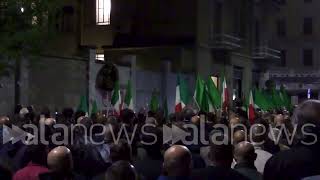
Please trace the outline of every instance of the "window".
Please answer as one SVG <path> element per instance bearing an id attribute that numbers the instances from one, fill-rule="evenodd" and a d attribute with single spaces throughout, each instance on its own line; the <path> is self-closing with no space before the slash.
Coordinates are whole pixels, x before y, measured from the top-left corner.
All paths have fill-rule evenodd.
<path id="1" fill-rule="evenodd" d="M 214 33 L 219 34 L 221 33 L 222 29 L 222 3 L 218 2 L 215 1 L 214 8 Z"/>
<path id="2" fill-rule="evenodd" d="M 260 46 L 260 24 L 258 20 L 256 20 L 255 23 L 255 44 L 257 47 Z"/>
<path id="3" fill-rule="evenodd" d="M 75 11 L 73 7 L 74 6 L 64 6 L 62 9 L 61 20 L 61 24 L 60 31 L 63 32 L 74 32 L 74 11 Z"/>
<path id="4" fill-rule="evenodd" d="M 284 66 L 282 67 L 286 66 L 286 58 L 287 54 L 286 50 L 281 50 L 281 58 L 280 56 L 281 60 L 281 66 Z"/>
<path id="5" fill-rule="evenodd" d="M 305 35 L 309 35 L 313 33 L 313 21 L 311 20 L 314 20 L 310 17 L 306 17 L 308 18 L 304 18 L 303 27 L 303 31 Z"/>
<path id="6" fill-rule="evenodd" d="M 241 2 L 238 6 L 234 7 L 234 16 L 233 21 L 234 19 L 233 26 L 234 34 L 241 38 L 246 38 L 247 32 L 247 25 L 248 13 L 247 3 L 243 1 L 241 1 Z"/>
<path id="7" fill-rule="evenodd" d="M 276 25 L 277 23 L 277 32 L 278 36 L 282 37 L 285 36 L 286 36 L 286 21 L 283 19 L 278 19 Z"/>
<path id="8" fill-rule="evenodd" d="M 304 0 L 304 3 L 311 3 L 313 1 L 311 0 Z"/>
<path id="9" fill-rule="evenodd" d="M 111 0 L 96 0 L 96 21 L 97 25 L 109 25 L 110 23 L 111 6 Z"/>
<path id="10" fill-rule="evenodd" d="M 96 56 L 96 60 L 100 61 L 104 61 L 105 60 L 104 56 L 105 55 L 101 53 L 97 53 Z"/>
<path id="11" fill-rule="evenodd" d="M 303 52 L 303 62 L 304 66 L 312 66 L 313 64 L 313 50 L 311 49 L 304 49 Z"/>

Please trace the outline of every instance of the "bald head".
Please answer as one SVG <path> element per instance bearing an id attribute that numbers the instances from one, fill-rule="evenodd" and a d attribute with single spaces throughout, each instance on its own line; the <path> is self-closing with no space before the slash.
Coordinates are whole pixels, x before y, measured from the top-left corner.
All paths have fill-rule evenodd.
<path id="1" fill-rule="evenodd" d="M 239 143 L 235 146 L 234 153 L 234 157 L 238 164 L 239 163 L 249 163 L 254 164 L 254 160 L 255 161 L 257 156 L 255 152 L 254 146 L 249 142 L 245 141 Z"/>
<path id="2" fill-rule="evenodd" d="M 51 170 L 62 174 L 67 174 L 71 172 L 73 168 L 73 163 L 71 151 L 66 147 L 64 146 L 58 146 L 50 151 L 48 155 L 47 160 L 48 165 Z"/>
<path id="3" fill-rule="evenodd" d="M 233 138 L 233 142 L 235 145 L 241 142 L 246 140 L 247 139 L 246 134 L 247 133 L 243 130 L 238 130 L 234 133 Z"/>
<path id="4" fill-rule="evenodd" d="M 25 115 L 29 113 L 29 110 L 26 108 L 22 108 L 19 113 L 20 118 L 24 118 Z"/>
<path id="5" fill-rule="evenodd" d="M 56 124 L 56 120 L 53 118 L 48 118 L 44 120 L 44 124 L 48 126 L 52 126 Z"/>
<path id="6" fill-rule="evenodd" d="M 9 123 L 10 119 L 9 118 L 5 116 L 1 116 L 0 119 L 0 125 L 5 125 Z"/>
<path id="7" fill-rule="evenodd" d="M 283 115 L 281 114 L 277 114 L 279 115 L 275 115 L 274 120 L 274 122 L 276 126 L 280 126 L 285 123 L 285 119 Z"/>
<path id="8" fill-rule="evenodd" d="M 196 125 L 199 125 L 200 123 L 200 116 L 194 116 L 191 118 L 191 122 Z"/>
<path id="9" fill-rule="evenodd" d="M 184 146 L 178 145 L 174 145 L 167 150 L 164 155 L 164 165 L 163 165 L 165 170 L 168 174 L 168 176 L 188 176 L 191 170 L 191 163 L 192 159 L 191 154 L 188 148 Z"/>
<path id="10" fill-rule="evenodd" d="M 133 165 L 132 165 L 127 161 L 120 160 L 112 164 L 112 166 L 108 168 L 106 175 L 105 180 L 136 180 L 137 174 L 135 169 Z"/>
<path id="11" fill-rule="evenodd" d="M 156 119 L 152 117 L 148 117 L 145 122 L 145 124 L 152 125 L 157 125 L 157 120 Z"/>
<path id="12" fill-rule="evenodd" d="M 267 128 L 262 124 L 254 124 L 251 128 L 251 140 L 256 143 L 262 143 L 267 137 Z"/>
<path id="13" fill-rule="evenodd" d="M 236 117 L 233 117 L 231 118 L 229 123 L 230 127 L 233 127 L 239 124 L 240 124 L 240 119 L 239 118 L 235 116 Z"/>
<path id="14" fill-rule="evenodd" d="M 299 140 L 303 140 L 306 144 L 306 142 L 310 143 L 314 142 L 314 137 L 305 134 L 303 130 L 303 126 L 307 124 L 309 124 L 309 127 L 307 131 L 314 134 L 315 135 L 319 138 L 320 136 L 320 101 L 318 100 L 308 100 L 302 103 L 296 108 L 292 117 L 293 122 L 298 125 L 297 126 L 297 133 L 296 135 Z M 317 141 L 317 144 L 319 144 L 319 141 Z M 311 124 L 313 127 L 310 126 Z"/>

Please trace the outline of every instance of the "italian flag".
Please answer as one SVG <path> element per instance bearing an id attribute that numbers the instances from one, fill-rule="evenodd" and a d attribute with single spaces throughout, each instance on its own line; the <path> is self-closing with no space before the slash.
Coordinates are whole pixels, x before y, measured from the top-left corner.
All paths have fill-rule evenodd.
<path id="1" fill-rule="evenodd" d="M 86 115 L 84 116 L 88 117 L 89 114 L 88 113 L 89 111 L 87 110 L 89 110 L 87 97 L 86 96 L 82 96 L 80 102 L 80 103 L 77 109 L 79 111 L 85 112 Z"/>
<path id="2" fill-rule="evenodd" d="M 134 107 L 133 106 L 132 90 L 131 82 L 130 79 L 127 84 L 126 91 L 125 99 L 124 100 L 124 104 L 126 107 L 127 108 L 133 110 Z"/>
<path id="3" fill-rule="evenodd" d="M 227 85 L 225 77 L 224 76 L 222 87 L 222 91 L 221 102 L 221 104 L 222 102 L 221 107 L 223 111 L 227 111 L 227 110 L 229 103 L 229 96 L 228 92 Z"/>
<path id="4" fill-rule="evenodd" d="M 111 103 L 113 106 L 118 115 L 119 115 L 121 110 L 122 110 L 122 104 L 120 90 L 119 82 L 118 80 L 115 84 L 115 86 L 112 97 L 111 102 Z"/>
<path id="5" fill-rule="evenodd" d="M 198 106 L 198 107 L 200 111 L 203 105 L 203 101 L 205 93 L 205 86 L 204 82 L 199 75 L 198 77 L 197 75 L 196 85 L 194 95 L 193 97 L 195 101 L 197 106 Z"/>
<path id="6" fill-rule="evenodd" d="M 178 74 L 177 79 L 176 91 L 175 106 L 175 112 L 181 112 L 184 108 L 188 102 L 188 91 L 187 87 L 186 82 L 185 82 L 181 79 L 179 75 Z"/>
<path id="7" fill-rule="evenodd" d="M 254 103 L 252 90 L 251 89 L 249 96 L 249 101 L 247 109 L 248 117 L 249 120 L 251 124 L 253 124 L 255 119 Z"/>

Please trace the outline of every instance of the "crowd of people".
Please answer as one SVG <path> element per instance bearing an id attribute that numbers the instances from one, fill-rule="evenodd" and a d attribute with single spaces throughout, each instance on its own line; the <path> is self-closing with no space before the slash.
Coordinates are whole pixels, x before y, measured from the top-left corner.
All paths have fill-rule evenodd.
<path id="1" fill-rule="evenodd" d="M 37 111 L 32 106 L 24 108 L 20 106 L 16 108 L 13 116 L 0 116 L 0 137 L 2 141 L 14 131 L 14 126 L 32 134 L 34 138 L 41 136 L 27 128 L 24 124 L 31 124 L 37 127 L 43 126 L 45 131 L 44 138 L 49 143 L 31 143 L 21 139 L 17 142 L 8 142 L 0 144 L 0 180 L 29 180 L 100 180 L 203 180 L 222 180 L 226 179 L 261 180 L 277 180 L 320 179 L 320 144 L 317 140 L 320 135 L 320 100 L 308 100 L 296 107 L 292 113 L 285 110 L 280 110 L 269 112 L 257 112 L 254 123 L 250 122 L 240 108 L 236 108 L 227 112 L 215 113 L 196 112 L 192 109 L 186 107 L 182 112 L 171 114 L 167 120 L 161 108 L 156 112 L 136 113 L 128 109 L 123 109 L 119 116 L 109 116 L 99 113 L 93 114 L 88 117 L 85 112 L 79 111 L 75 112 L 70 108 L 63 109 L 61 113 L 53 113 L 47 108 Z M 187 139 L 201 138 L 203 134 L 207 144 L 202 141 L 195 141 L 198 143 L 187 143 L 182 139 L 175 141 L 164 141 L 164 127 L 175 127 L 188 133 Z M 70 128 L 66 133 L 55 126 L 62 125 Z M 55 138 L 64 138 L 63 143 L 57 144 L 51 140 Z M 199 131 L 195 131 L 187 127 L 199 127 Z M 82 125 L 70 131 L 71 127 L 77 124 Z M 91 128 L 93 133 L 87 133 L 86 128 Z M 203 130 L 201 123 L 205 125 Z M 174 132 L 177 128 L 172 128 Z"/>

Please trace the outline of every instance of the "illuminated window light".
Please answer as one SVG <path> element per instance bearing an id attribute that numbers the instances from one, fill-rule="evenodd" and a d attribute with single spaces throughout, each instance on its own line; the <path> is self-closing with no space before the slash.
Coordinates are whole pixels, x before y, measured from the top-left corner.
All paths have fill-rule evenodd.
<path id="1" fill-rule="evenodd" d="M 104 55 L 105 54 L 96 54 L 96 60 L 100 61 L 104 61 L 105 60 Z"/>
<path id="2" fill-rule="evenodd" d="M 97 25 L 109 25 L 110 23 L 111 6 L 111 0 L 96 0 L 96 21 Z"/>

